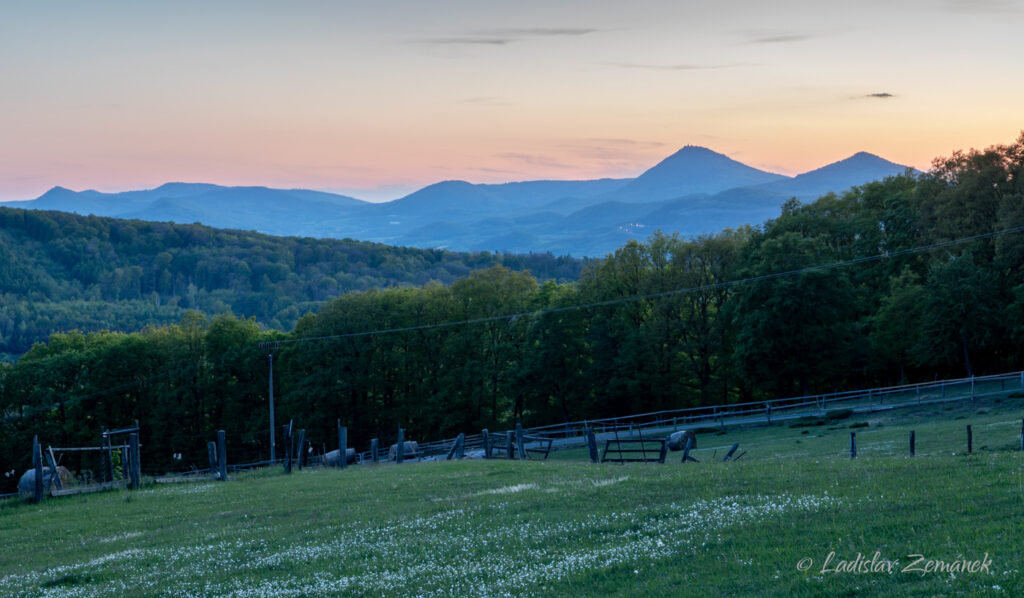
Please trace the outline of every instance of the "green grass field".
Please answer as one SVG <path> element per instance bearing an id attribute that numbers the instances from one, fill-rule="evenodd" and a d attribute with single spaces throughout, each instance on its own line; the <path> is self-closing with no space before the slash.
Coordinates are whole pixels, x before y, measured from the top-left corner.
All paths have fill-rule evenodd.
<path id="1" fill-rule="evenodd" d="M 227 483 L 150 485 L 138 490 L 50 499 L 38 506 L 9 499 L 0 504 L 0 596 L 642 596 L 1024 596 L 1024 457 L 1019 448 L 1024 399 L 1001 398 L 962 404 L 923 407 L 794 428 L 787 424 L 699 435 L 698 464 L 679 464 L 679 453 L 670 453 L 667 465 L 591 465 L 580 448 L 556 452 L 548 462 L 464 461 L 301 471 L 286 476 L 275 470 L 237 476 Z M 931 571 L 938 559 L 947 563 L 978 561 L 975 571 Z M 748 453 L 735 463 L 719 461 L 733 441 Z M 916 430 L 918 457 L 907 457 L 907 434 Z M 849 431 L 857 432 L 859 458 L 849 459 Z M 966 423 L 974 428 L 974 455 L 966 455 Z M 924 559 L 906 572 L 919 553 Z"/>

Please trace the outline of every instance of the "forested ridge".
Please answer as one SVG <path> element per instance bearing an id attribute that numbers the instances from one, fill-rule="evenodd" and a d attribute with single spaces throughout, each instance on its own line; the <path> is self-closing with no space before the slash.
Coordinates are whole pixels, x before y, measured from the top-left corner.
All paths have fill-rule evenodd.
<path id="1" fill-rule="evenodd" d="M 468 253 L 395 247 L 368 242 L 272 236 L 249 232 L 214 229 L 205 226 L 156 223 L 0 207 L 0 356 L 10 359 L 28 350 L 33 342 L 44 341 L 54 331 L 137 331 L 147 325 L 178 323 L 189 308 L 215 315 L 229 311 L 243 317 L 253 317 L 266 328 L 290 330 L 301 315 L 314 311 L 321 302 L 344 293 L 388 286 L 419 285 L 432 281 L 448 284 L 474 270 L 500 264 L 516 270 L 529 269 L 542 279 L 575 280 L 581 271 L 583 261 L 547 254 L 517 255 L 482 252 Z"/>
<path id="2" fill-rule="evenodd" d="M 3 423 L 0 465 L 24 467 L 33 433 L 53 443 L 94 443 L 101 428 L 140 420 L 148 470 L 165 470 L 174 451 L 201 465 L 214 429 L 226 428 L 233 459 L 268 456 L 267 352 L 258 342 L 281 340 L 274 354 L 278 423 L 294 419 L 314 441 L 332 443 L 336 418 L 349 427 L 350 443 L 363 449 L 372 436 L 391 442 L 399 424 L 416 440 L 523 424 L 532 425 L 714 403 L 734 402 L 1019 369 L 1024 334 L 1024 134 L 1014 144 L 938 158 L 928 175 L 894 177 L 805 204 L 790 201 L 778 218 L 760 225 L 689 240 L 658 233 L 645 242 L 631 242 L 603 260 L 587 265 L 578 282 L 540 282 L 532 275 L 498 266 L 470 273 L 450 284 L 380 289 L 340 295 L 299 320 L 291 333 L 262 331 L 253 319 L 187 312 L 178 323 L 134 333 L 60 333 L 0 370 Z"/>

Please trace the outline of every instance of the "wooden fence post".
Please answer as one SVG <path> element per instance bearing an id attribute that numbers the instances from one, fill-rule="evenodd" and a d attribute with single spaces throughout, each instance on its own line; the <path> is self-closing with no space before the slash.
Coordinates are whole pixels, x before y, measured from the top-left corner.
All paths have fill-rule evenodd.
<path id="1" fill-rule="evenodd" d="M 590 459 L 592 463 L 598 463 L 599 461 L 598 446 L 597 448 L 596 434 L 592 428 L 587 428 L 587 440 Z"/>
<path id="2" fill-rule="evenodd" d="M 219 470 L 219 477 L 221 481 L 227 481 L 227 468 L 226 445 L 226 431 L 222 429 L 217 431 L 218 464 Z"/>
<path id="3" fill-rule="evenodd" d="M 373 438 L 371 441 L 371 449 L 370 447 L 371 455 L 371 459 L 373 463 L 378 463 L 379 445 L 379 439 Z"/>
<path id="4" fill-rule="evenodd" d="M 285 451 L 284 468 L 285 473 L 290 474 L 292 469 L 292 453 L 293 443 L 291 433 L 291 425 L 283 426 L 283 442 Z"/>
<path id="5" fill-rule="evenodd" d="M 208 457 L 210 468 L 210 475 L 216 475 L 217 469 L 217 444 L 213 441 L 208 441 Z"/>
<path id="6" fill-rule="evenodd" d="M 693 443 L 693 437 L 688 435 L 686 441 L 684 448 L 681 462 L 685 464 L 688 461 L 694 461 L 696 460 L 688 455 L 692 447 Z"/>
<path id="7" fill-rule="evenodd" d="M 518 458 L 521 460 L 527 459 L 524 446 L 524 432 L 522 424 L 518 423 L 516 425 L 516 445 Z"/>
<path id="8" fill-rule="evenodd" d="M 513 437 L 514 433 L 512 430 L 506 432 L 506 449 L 507 459 L 514 459 L 515 456 L 513 451 L 514 439 Z"/>
<path id="9" fill-rule="evenodd" d="M 33 447 L 32 462 L 35 476 L 34 487 L 34 502 L 38 503 L 42 502 L 44 489 L 43 482 L 43 474 L 41 449 L 37 435 L 33 437 Z"/>
<path id="10" fill-rule="evenodd" d="M 913 457 L 915 456 L 915 431 L 911 430 L 910 432 L 909 441 L 910 456 Z"/>
<path id="11" fill-rule="evenodd" d="M 402 464 L 404 459 L 404 431 L 400 426 L 398 429 L 398 437 L 396 447 L 396 464 Z"/>
<path id="12" fill-rule="evenodd" d="M 130 486 L 133 490 L 139 488 L 140 484 L 139 443 L 139 435 L 136 431 L 129 435 Z"/>
<path id="13" fill-rule="evenodd" d="M 856 458 L 857 455 L 856 450 L 856 433 L 851 431 L 850 436 L 850 459 Z"/>
<path id="14" fill-rule="evenodd" d="M 347 427 L 341 426 L 339 417 L 337 421 L 339 449 L 339 457 L 340 455 L 339 464 L 340 468 L 345 468 L 347 465 Z"/>
<path id="15" fill-rule="evenodd" d="M 489 433 L 488 429 L 484 428 L 481 432 L 484 454 L 484 459 L 491 459 L 492 455 L 491 448 Z"/>
<path id="16" fill-rule="evenodd" d="M 113 462 L 113 455 L 112 440 L 107 430 L 105 430 L 104 434 L 107 444 L 106 458 L 109 472 L 109 482 L 114 482 L 115 474 Z"/>
<path id="17" fill-rule="evenodd" d="M 297 459 L 298 469 L 300 470 L 304 467 L 306 454 L 307 453 L 305 445 L 306 441 L 305 434 L 305 429 L 300 429 L 298 442 L 296 450 L 297 452 Z"/>
<path id="18" fill-rule="evenodd" d="M 455 457 L 458 459 L 463 459 L 465 455 L 464 447 L 465 447 L 465 433 L 460 433 L 456 441 L 456 452 Z"/>
<path id="19" fill-rule="evenodd" d="M 57 472 L 57 465 L 53 454 L 52 447 L 48 447 L 46 451 L 42 451 L 44 459 L 52 472 Z M 54 475 L 51 473 L 51 481 L 58 490 L 62 489 L 62 483 L 59 475 Z"/>
<path id="20" fill-rule="evenodd" d="M 972 454 L 973 444 L 973 437 L 971 424 L 966 426 L 967 438 L 967 450 L 968 454 Z"/>

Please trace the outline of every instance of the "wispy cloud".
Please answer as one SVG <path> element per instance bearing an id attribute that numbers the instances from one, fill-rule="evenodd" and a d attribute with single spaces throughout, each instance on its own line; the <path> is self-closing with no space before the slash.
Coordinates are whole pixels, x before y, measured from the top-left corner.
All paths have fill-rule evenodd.
<path id="1" fill-rule="evenodd" d="M 595 33 L 601 30 L 590 28 L 558 28 L 534 27 L 532 28 L 503 28 L 473 31 L 449 36 L 417 39 L 417 43 L 437 45 L 505 45 L 531 38 L 554 37 L 575 37 Z"/>
<path id="2" fill-rule="evenodd" d="M 731 68 L 748 65 L 744 64 L 697 64 L 689 63 L 667 64 L 639 63 L 606 63 L 610 66 L 620 68 L 663 71 L 688 71 L 715 70 Z"/>
<path id="3" fill-rule="evenodd" d="M 548 168 L 565 169 L 574 169 L 579 167 L 576 165 L 568 164 L 545 155 L 511 152 L 503 152 L 495 155 L 499 158 L 510 161 L 523 163 L 528 165 Z"/>
<path id="4" fill-rule="evenodd" d="M 480 33 L 486 35 L 490 34 L 503 36 L 520 37 L 542 37 L 565 36 L 579 36 L 599 32 L 599 29 L 589 28 L 557 28 L 535 27 L 533 28 L 505 28 L 481 31 Z"/>
<path id="5" fill-rule="evenodd" d="M 886 92 L 879 92 L 875 93 L 870 93 L 862 96 L 866 98 L 881 99 L 885 99 L 894 98 L 896 95 Z"/>
<path id="6" fill-rule="evenodd" d="M 587 143 L 609 144 L 614 145 L 640 147 L 662 147 L 666 145 L 665 143 L 658 141 L 650 141 L 625 138 L 591 138 L 582 140 Z"/>
<path id="7" fill-rule="evenodd" d="M 474 37 L 466 36 L 464 37 L 455 37 L 429 38 L 417 40 L 417 43 L 436 45 L 505 45 L 517 40 L 513 38 L 489 37 Z"/>
<path id="8" fill-rule="evenodd" d="M 800 42 L 806 41 L 814 38 L 814 36 L 806 33 L 780 30 L 746 30 L 738 32 L 741 38 L 742 43 L 749 44 L 782 44 Z"/>

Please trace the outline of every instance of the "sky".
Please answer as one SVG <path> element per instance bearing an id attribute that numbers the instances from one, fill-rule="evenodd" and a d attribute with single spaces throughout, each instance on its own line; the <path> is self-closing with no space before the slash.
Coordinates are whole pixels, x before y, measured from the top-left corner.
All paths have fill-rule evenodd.
<path id="1" fill-rule="evenodd" d="M 952 151 L 1013 142 L 1024 128 L 1024 0 L 835 1 L 749 0 L 515 1 L 455 0 L 280 2 L 247 1 L 19 2 L 0 0 L 0 201 L 32 199 L 54 186 L 109 191 L 149 188 L 171 181 L 333 190 L 373 201 L 392 199 L 436 181 L 456 179 L 485 183 L 538 179 L 582 179 L 635 176 L 685 145 L 703 145 L 757 168 L 796 175 L 864 150 L 921 170 Z"/>

